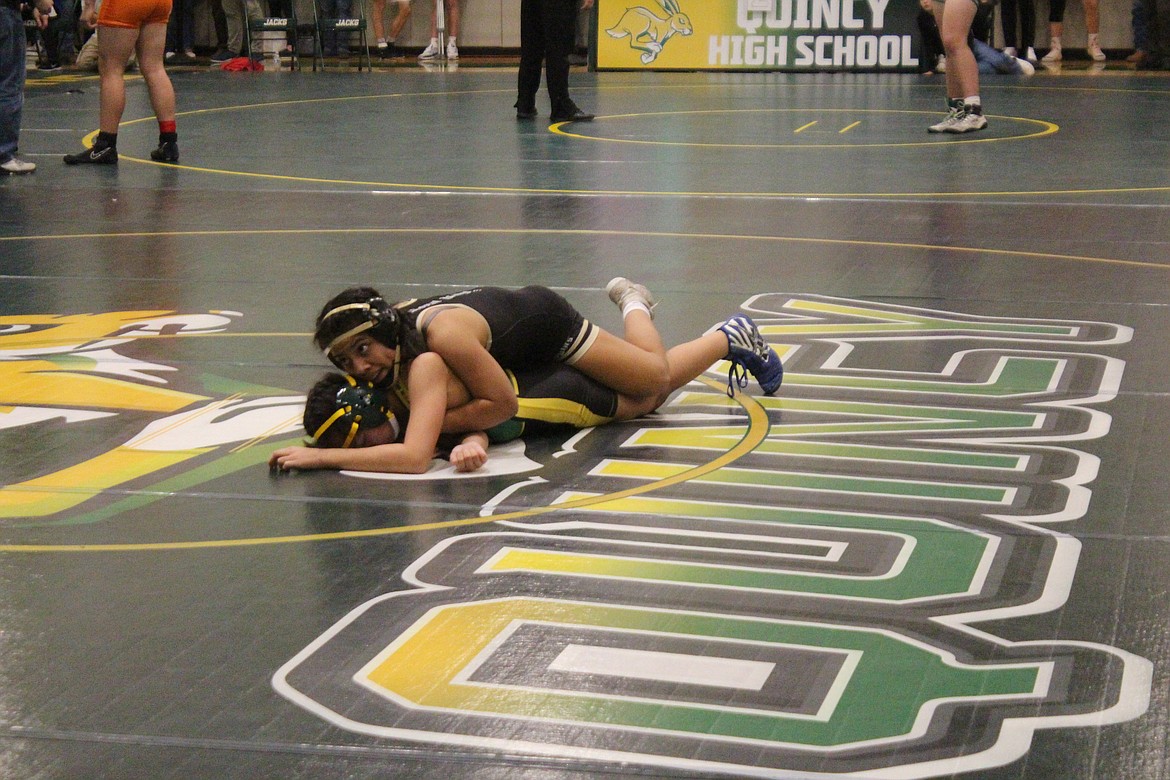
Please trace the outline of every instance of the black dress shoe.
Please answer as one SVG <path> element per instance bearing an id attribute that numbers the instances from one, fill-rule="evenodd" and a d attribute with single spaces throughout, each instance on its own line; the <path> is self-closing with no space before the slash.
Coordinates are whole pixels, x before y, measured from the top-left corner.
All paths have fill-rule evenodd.
<path id="1" fill-rule="evenodd" d="M 524 120 L 531 119 L 537 116 L 537 110 L 534 102 L 522 104 L 519 99 L 513 106 L 517 109 L 516 114 L 517 120 Z"/>
<path id="2" fill-rule="evenodd" d="M 584 121 L 590 121 L 594 119 L 596 115 L 585 112 L 574 104 L 571 103 L 558 109 L 554 109 L 550 117 L 550 122 L 555 123 L 559 122 Z"/>

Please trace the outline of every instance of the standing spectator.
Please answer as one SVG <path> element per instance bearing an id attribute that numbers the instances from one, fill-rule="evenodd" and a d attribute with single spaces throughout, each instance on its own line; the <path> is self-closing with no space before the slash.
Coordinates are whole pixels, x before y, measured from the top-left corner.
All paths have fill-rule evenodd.
<path id="1" fill-rule="evenodd" d="M 246 26 L 251 19 L 264 19 L 264 12 L 257 0 L 222 0 L 222 5 L 226 20 L 228 36 L 227 49 L 230 58 L 241 56 L 250 56 L 251 52 L 244 52 Z"/>
<path id="2" fill-rule="evenodd" d="M 99 28 L 98 50 L 100 91 L 99 102 L 100 112 L 99 131 L 91 148 L 63 157 L 67 164 L 117 164 L 117 133 L 126 102 L 123 75 L 132 54 L 138 52 L 140 72 L 146 84 L 159 127 L 159 145 L 150 155 L 154 161 L 173 163 L 178 161 L 175 98 L 173 87 L 164 67 L 164 55 L 171 0 L 103 0 L 100 11 L 95 10 L 95 0 L 83 0 L 82 21 L 91 28 Z"/>
<path id="3" fill-rule="evenodd" d="M 76 22 L 73 0 L 54 0 L 53 6 L 54 11 L 47 20 L 47 24 L 40 30 L 42 46 L 42 58 L 38 65 L 39 71 L 57 71 L 64 65 L 71 64 L 76 56 L 75 36 Z"/>
<path id="4" fill-rule="evenodd" d="M 372 0 L 373 16 L 373 29 L 376 40 L 376 53 L 383 58 L 396 58 L 401 56 L 401 51 L 395 46 L 396 42 L 412 12 L 411 0 L 396 0 L 397 11 L 388 35 L 386 32 L 384 19 L 386 4 L 386 0 Z"/>
<path id="5" fill-rule="evenodd" d="M 444 0 L 446 44 L 446 59 L 451 60 L 458 59 L 459 55 L 456 39 L 459 33 L 460 19 L 460 0 Z M 419 56 L 420 60 L 436 59 L 440 54 L 437 19 L 438 13 L 438 1 L 432 13 L 431 30 L 431 38 L 429 44 Z"/>
<path id="6" fill-rule="evenodd" d="M 210 0 L 209 7 L 215 34 L 215 44 L 214 51 L 211 57 L 211 62 L 215 63 L 224 62 L 234 57 L 227 49 L 229 39 L 224 2 L 232 2 L 232 0 Z"/>
<path id="7" fill-rule="evenodd" d="M 1131 12 L 1134 52 L 1127 58 L 1127 62 L 1136 63 L 1142 61 L 1148 46 L 1147 13 L 1144 0 L 1134 0 Z"/>
<path id="8" fill-rule="evenodd" d="M 1038 61 L 1034 48 L 1036 15 L 1034 0 L 1001 0 L 1002 13 L 1001 20 L 1005 47 L 1003 53 L 1013 57 L 1023 52 L 1022 58 L 1032 63 Z M 1017 20 L 1019 36 L 1017 39 Z"/>
<path id="9" fill-rule="evenodd" d="M 22 114 L 26 68 L 26 51 L 27 39 L 21 12 L 21 0 L 0 0 L 0 171 L 5 175 L 32 173 L 36 168 L 36 164 L 16 158 Z M 38 25 L 42 28 L 53 8 L 52 0 L 36 0 L 34 13 Z"/>
<path id="10" fill-rule="evenodd" d="M 537 115 L 535 99 L 540 85 L 542 62 L 551 106 L 550 118 L 552 122 L 571 121 L 591 121 L 595 116 L 581 110 L 570 98 L 568 84 L 569 68 L 568 57 L 574 46 L 577 13 L 576 0 L 521 0 L 521 56 L 518 75 L 517 119 L 531 119 Z M 594 0 L 583 0 L 583 8 L 591 8 Z"/>
<path id="11" fill-rule="evenodd" d="M 1170 10 L 1170 0 L 1144 0 L 1146 11 L 1147 38 L 1145 54 L 1135 63 L 1137 68 L 1143 70 L 1158 70 L 1170 66 Z"/>
<path id="12" fill-rule="evenodd" d="M 916 20 L 920 35 L 920 71 L 925 75 L 932 75 L 936 72 L 941 73 L 946 73 L 946 61 L 942 42 L 937 23 L 933 11 L 933 0 L 919 0 L 920 9 Z"/>
<path id="13" fill-rule="evenodd" d="M 173 8 L 167 31 L 166 58 L 169 59 L 179 53 L 189 59 L 195 59 L 194 44 L 194 12 L 195 0 L 173 0 Z"/>
<path id="14" fill-rule="evenodd" d="M 1049 28 L 1050 36 L 1050 49 L 1044 57 L 1041 61 L 1051 63 L 1062 61 L 1062 48 L 1063 18 L 1067 0 L 1050 0 Z M 1099 44 L 1099 21 L 1098 0 L 1082 0 L 1085 16 L 1085 23 L 1087 34 L 1087 52 L 1093 61 L 1105 61 L 1106 57 Z"/>

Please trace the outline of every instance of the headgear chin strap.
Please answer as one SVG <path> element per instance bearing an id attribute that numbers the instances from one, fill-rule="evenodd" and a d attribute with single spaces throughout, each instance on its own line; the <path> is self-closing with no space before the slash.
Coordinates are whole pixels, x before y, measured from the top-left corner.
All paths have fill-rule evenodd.
<path id="1" fill-rule="evenodd" d="M 359 382 L 349 375 L 345 375 L 348 385 L 340 388 L 336 395 L 337 410 L 316 430 L 307 443 L 313 447 L 331 427 L 339 421 L 350 426 L 341 448 L 349 448 L 359 430 L 374 428 L 390 420 L 394 430 L 394 438 L 397 438 L 398 426 L 393 414 L 387 407 L 385 394 L 369 382 Z"/>

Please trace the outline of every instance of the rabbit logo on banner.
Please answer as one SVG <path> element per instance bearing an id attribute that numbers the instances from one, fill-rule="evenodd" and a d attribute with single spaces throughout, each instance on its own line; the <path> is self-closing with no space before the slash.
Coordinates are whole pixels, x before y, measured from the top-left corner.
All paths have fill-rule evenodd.
<path id="1" fill-rule="evenodd" d="M 649 64 L 656 60 L 669 39 L 676 34 L 687 36 L 693 35 L 693 26 L 688 16 L 682 12 L 676 0 L 662 0 L 659 9 L 666 14 L 662 16 L 644 6 L 635 6 L 627 9 L 616 24 L 605 32 L 616 40 L 628 36 L 630 48 L 643 52 L 640 57 L 643 64 Z"/>

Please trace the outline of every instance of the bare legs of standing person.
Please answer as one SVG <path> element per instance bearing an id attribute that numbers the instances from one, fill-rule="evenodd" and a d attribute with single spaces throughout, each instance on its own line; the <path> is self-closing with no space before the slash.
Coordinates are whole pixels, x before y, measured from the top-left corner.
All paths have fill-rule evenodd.
<path id="1" fill-rule="evenodd" d="M 159 123 L 160 133 L 160 147 L 152 152 L 152 158 L 161 162 L 177 162 L 176 104 L 173 86 L 164 68 L 164 60 L 167 25 L 163 23 L 148 23 L 139 28 L 102 26 L 99 41 L 100 100 L 99 133 L 92 147 L 84 152 L 64 157 L 67 164 L 113 164 L 117 162 L 117 133 L 126 104 L 124 74 L 131 54 L 137 53 L 140 71 L 146 84 L 151 103 Z"/>
<path id="2" fill-rule="evenodd" d="M 394 59 L 402 56 L 401 52 L 396 45 L 397 40 L 410 17 L 412 12 L 410 0 L 397 0 L 397 7 L 396 14 L 387 34 L 384 19 L 386 0 L 372 0 L 373 28 L 376 40 L 376 52 L 382 59 Z"/>
<path id="3" fill-rule="evenodd" d="M 1053 63 L 1062 61 L 1063 18 L 1065 7 L 1065 0 L 1052 0 L 1050 4 L 1049 26 L 1050 40 L 1050 47 L 1048 53 L 1043 57 L 1043 62 Z M 1099 0 L 1082 0 L 1084 9 L 1087 38 L 1086 50 L 1092 60 L 1100 62 L 1105 60 L 1106 56 L 1099 45 Z"/>
<path id="4" fill-rule="evenodd" d="M 929 133 L 965 133 L 979 130 L 987 127 L 987 119 L 983 116 L 979 88 L 978 64 L 968 42 L 968 37 L 978 6 L 976 0 L 936 0 L 934 10 L 947 60 L 946 78 L 948 115 L 943 121 L 930 127 Z"/>

